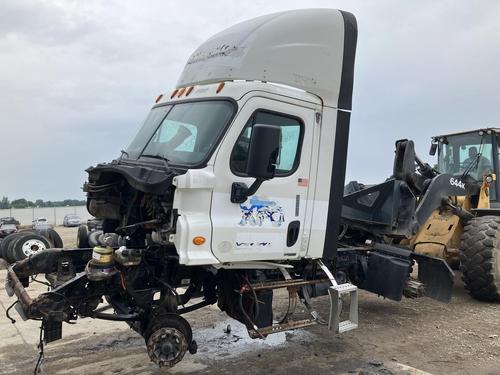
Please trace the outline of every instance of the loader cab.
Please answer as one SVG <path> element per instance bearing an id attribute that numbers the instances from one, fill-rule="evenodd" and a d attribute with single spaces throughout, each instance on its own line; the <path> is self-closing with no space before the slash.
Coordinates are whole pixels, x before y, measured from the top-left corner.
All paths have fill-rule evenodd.
<path id="1" fill-rule="evenodd" d="M 500 144 L 499 134 L 496 129 L 489 128 L 472 131 L 445 135 L 436 136 L 432 138 L 431 149 L 430 155 L 438 154 L 437 169 L 440 173 L 445 173 L 457 176 L 462 176 L 472 183 L 477 183 L 478 187 L 482 182 L 484 177 L 490 174 L 498 175 L 499 165 L 499 155 L 498 148 Z M 500 184 L 497 180 L 490 187 L 490 201 L 495 203 L 498 199 Z"/>

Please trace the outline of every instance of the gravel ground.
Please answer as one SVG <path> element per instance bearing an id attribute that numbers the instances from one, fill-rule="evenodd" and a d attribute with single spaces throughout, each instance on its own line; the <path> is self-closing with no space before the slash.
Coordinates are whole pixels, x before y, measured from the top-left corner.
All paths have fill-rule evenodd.
<path id="1" fill-rule="evenodd" d="M 467 295 L 457 273 L 453 299 L 448 305 L 425 298 L 403 300 L 400 304 L 360 291 L 360 327 L 356 330 L 336 336 L 321 326 L 268 336 L 267 340 L 250 340 L 243 326 L 230 318 L 213 306 L 185 315 L 192 325 L 200 349 L 196 355 L 187 354 L 183 361 L 172 369 L 158 369 L 147 357 L 143 339 L 122 323 L 82 319 L 75 325 L 63 325 L 63 339 L 46 346 L 42 373 L 51 374 L 222 374 L 293 374 L 298 373 L 379 375 L 426 374 L 500 374 L 500 304 L 479 303 Z M 13 301 L 0 291 L 0 370 L 0 374 L 32 374 L 38 355 L 38 322 L 31 321 L 12 324 L 2 314 Z M 76 228 L 57 228 L 67 247 L 75 245 Z M 318 311 L 327 316 L 329 303 L 328 298 L 322 297 L 315 300 Z M 33 285 L 29 290 L 33 295 L 43 291 L 43 286 Z M 4 283 L 6 272 L 0 270 L 0 284 Z M 224 332 L 228 324 L 232 327 L 230 333 Z M 18 320 L 17 312 L 12 315 Z"/>

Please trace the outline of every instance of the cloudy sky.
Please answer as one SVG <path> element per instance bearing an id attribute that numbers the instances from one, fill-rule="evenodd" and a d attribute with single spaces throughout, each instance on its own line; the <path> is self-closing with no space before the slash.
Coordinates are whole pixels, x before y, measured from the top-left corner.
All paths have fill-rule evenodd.
<path id="1" fill-rule="evenodd" d="M 418 153 L 426 159 L 431 135 L 457 130 L 500 125 L 500 1 L 443 1 L 253 1 L 243 2 L 230 0 L 194 1 L 45 1 L 1 0 L 0 6 L 0 194 L 11 198 L 48 199 L 83 198 L 81 188 L 86 176 L 84 169 L 98 162 L 111 160 L 129 142 L 158 94 L 171 91 L 190 53 L 209 36 L 237 22 L 263 14 L 289 9 L 313 7 L 331 7 L 350 11 L 357 16 L 359 32 L 347 178 L 368 182 L 383 181 L 391 172 L 394 140 L 401 138 L 415 139 Z"/>

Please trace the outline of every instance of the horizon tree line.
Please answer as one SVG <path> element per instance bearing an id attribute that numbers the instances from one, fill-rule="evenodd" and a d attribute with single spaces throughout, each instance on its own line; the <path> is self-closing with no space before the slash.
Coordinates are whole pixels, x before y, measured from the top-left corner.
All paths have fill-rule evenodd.
<path id="1" fill-rule="evenodd" d="M 24 198 L 17 199 L 10 201 L 8 197 L 3 196 L 0 200 L 0 209 L 21 208 L 27 208 L 50 207 L 73 206 L 80 206 L 86 204 L 86 200 L 68 199 L 63 200 L 59 201 L 50 201 L 52 200 L 45 201 L 41 199 L 38 199 L 34 201 L 31 201 Z"/>

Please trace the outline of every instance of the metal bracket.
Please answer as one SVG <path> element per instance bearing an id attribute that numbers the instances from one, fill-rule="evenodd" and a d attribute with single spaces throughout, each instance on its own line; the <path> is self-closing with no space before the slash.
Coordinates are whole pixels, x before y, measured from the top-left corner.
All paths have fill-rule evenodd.
<path id="1" fill-rule="evenodd" d="M 330 311 L 329 324 L 328 326 L 329 330 L 335 330 L 336 333 L 343 333 L 358 328 L 358 289 L 356 286 L 348 283 L 338 285 L 329 287 L 328 291 L 330 296 Z M 343 298 L 345 296 L 350 296 L 349 311 L 349 316 L 347 320 L 340 321 L 340 317 L 342 312 Z"/>
<path id="2" fill-rule="evenodd" d="M 320 260 L 317 261 L 317 262 L 320 267 L 327 276 L 332 284 L 333 286 L 337 286 L 338 284 L 336 280 L 331 272 L 325 264 Z"/>
<path id="3" fill-rule="evenodd" d="M 15 309 L 18 313 L 20 317 L 21 317 L 23 321 L 27 321 L 28 319 L 28 318 L 21 305 L 18 301 L 15 305 Z"/>
<path id="4" fill-rule="evenodd" d="M 330 297 L 330 313 L 328 325 L 329 330 L 335 330 L 336 333 L 341 333 L 355 329 L 358 327 L 358 289 L 355 285 L 348 283 L 338 284 L 333 275 L 326 265 L 320 260 L 318 260 L 318 264 L 329 279 L 332 285 L 328 290 Z M 339 319 L 342 312 L 343 300 L 348 295 L 350 299 L 349 308 L 349 319 L 342 321 Z"/>
<path id="5" fill-rule="evenodd" d="M 62 338 L 62 322 L 60 321 L 52 321 L 54 320 L 44 318 L 43 323 L 44 335 L 43 333 L 44 341 L 47 344 L 54 341 L 58 340 Z"/>
<path id="6" fill-rule="evenodd" d="M 8 296 L 11 297 L 15 294 L 14 289 L 11 284 L 10 279 L 9 281 L 8 277 L 5 283 L 5 289 Z"/>

